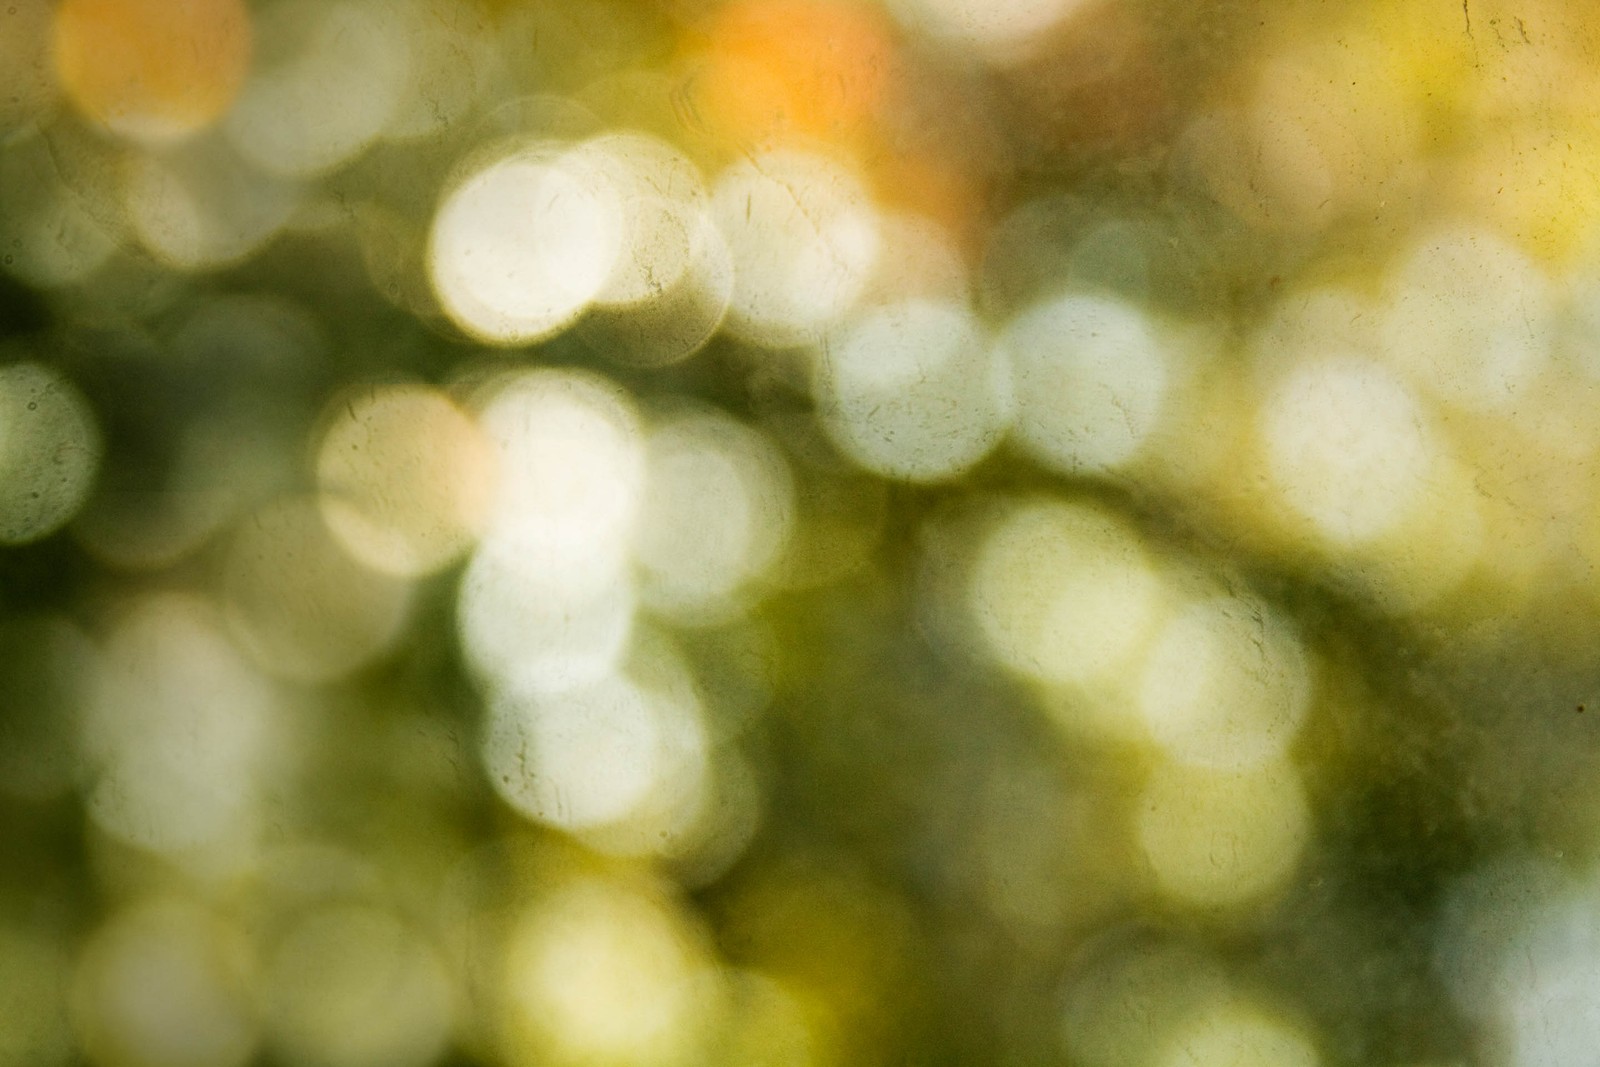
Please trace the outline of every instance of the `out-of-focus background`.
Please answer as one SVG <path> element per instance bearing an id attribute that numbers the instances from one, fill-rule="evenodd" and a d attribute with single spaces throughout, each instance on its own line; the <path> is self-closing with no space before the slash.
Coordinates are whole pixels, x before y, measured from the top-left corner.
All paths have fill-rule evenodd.
<path id="1" fill-rule="evenodd" d="M 1600 14 L 1585 0 L 55 0 L 0 1 L 0 1067 L 292 1067 L 861 1067 L 960 1064 L 1096 1067 L 1587 1066 L 1600 1033 Z"/>

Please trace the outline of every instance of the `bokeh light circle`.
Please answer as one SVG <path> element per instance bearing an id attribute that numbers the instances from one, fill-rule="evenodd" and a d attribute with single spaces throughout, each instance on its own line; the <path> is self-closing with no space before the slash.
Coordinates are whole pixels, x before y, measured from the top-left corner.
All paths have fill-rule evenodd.
<path id="1" fill-rule="evenodd" d="M 1308 521 L 1317 535 L 1336 547 L 1350 547 L 1372 541 L 1399 527 L 1420 503 L 1440 454 L 1439 441 L 1428 427 L 1425 412 L 1410 390 L 1381 364 L 1352 355 L 1334 355 L 1297 364 L 1286 370 L 1264 399 L 1258 422 L 1274 484 L 1292 513 Z"/>
<path id="2" fill-rule="evenodd" d="M 390 386 L 351 397 L 337 407 L 319 446 L 316 466 L 322 513 L 331 531 L 353 556 L 375 569 L 406 577 L 428 574 L 452 562 L 467 550 L 484 524 L 493 494 L 496 464 L 490 444 L 474 420 L 438 391 L 421 386 Z"/>
<path id="3" fill-rule="evenodd" d="M 769 571 L 787 544 L 795 519 L 794 483 L 786 462 L 776 447 L 755 429 L 721 414 L 690 412 L 673 416 L 651 430 L 648 439 L 647 479 L 634 554 L 639 567 L 644 601 L 653 610 L 688 623 L 713 621 L 737 610 L 740 591 Z"/>
<path id="4" fill-rule="evenodd" d="M 880 253 L 880 224 L 867 191 L 852 170 L 824 156 L 792 149 L 778 149 L 732 165 L 719 176 L 712 190 L 712 213 L 728 243 L 735 268 L 728 327 L 757 343 L 783 347 L 814 341 L 853 307 L 870 279 Z"/>
<path id="5" fill-rule="evenodd" d="M 392 5 L 371 0 L 286 0 L 261 11 L 257 62 L 223 128 L 239 153 L 263 172 L 295 178 L 316 177 L 349 162 L 381 136 L 408 86 L 412 62 L 403 10 L 398 19 Z"/>
<path id="6" fill-rule="evenodd" d="M 460 637 L 469 662 L 487 683 L 550 693 L 600 681 L 618 661 L 632 628 L 637 596 L 629 566 L 647 477 L 643 424 L 626 394 L 601 377 L 570 371 L 541 370 L 515 375 L 495 385 L 479 419 L 495 450 L 498 481 L 482 540 L 462 580 L 457 612 Z"/>
<path id="7" fill-rule="evenodd" d="M 1241 771 L 1167 765 L 1155 771 L 1138 801 L 1137 837 L 1160 889 L 1175 902 L 1208 909 L 1246 905 L 1283 889 L 1311 839 L 1311 815 L 1298 770 L 1286 761 L 1276 760 Z"/>
<path id="8" fill-rule="evenodd" d="M 1169 382 L 1171 357 L 1147 314 L 1120 299 L 1095 295 L 1068 294 L 1039 303 L 1023 312 L 1003 332 L 1000 343 L 1013 364 L 1017 408 L 1015 434 L 1022 445 L 1044 463 L 1066 473 L 1095 475 L 1114 470 L 1135 458 L 1163 415 Z"/>
<path id="9" fill-rule="evenodd" d="M 239 522 L 228 549 L 223 583 L 229 621 L 238 641 L 263 668 L 282 677 L 306 681 L 326 681 L 345 675 L 380 656 L 399 636 L 410 608 L 410 587 L 405 581 L 371 568 L 349 554 L 327 528 L 315 499 L 292 497 L 274 502 Z"/>
<path id="10" fill-rule="evenodd" d="M 27 362 L 0 367 L 0 543 L 17 544 L 39 540 L 60 528 L 82 507 L 91 492 L 103 451 L 102 436 L 88 402 L 74 384 L 50 366 Z"/>
<path id="11" fill-rule="evenodd" d="M 1314 1045 L 1304 1031 L 1248 1002 L 1241 999 L 1220 1004 L 1190 1020 L 1173 1034 L 1165 1054 L 1159 1061 L 1161 1067 L 1212 1067 L 1223 1063 L 1233 1067 L 1318 1067 L 1320 1058 Z"/>
<path id="12" fill-rule="evenodd" d="M 518 812 L 540 823 L 580 835 L 602 851 L 633 855 L 672 848 L 693 825 L 708 792 L 708 752 L 699 699 L 681 663 L 657 649 L 656 655 L 631 657 L 626 669 L 587 685 L 548 695 L 536 691 L 503 689 L 491 705 L 480 748 L 491 786 Z"/>
<path id="13" fill-rule="evenodd" d="M 448 1042 L 452 1020 L 452 992 L 444 965 L 419 932 L 394 913 L 367 904 L 330 904 L 301 917 L 273 947 L 263 973 L 267 1043 L 289 1061 L 315 1067 L 424 1067 L 438 1058 Z"/>
<path id="14" fill-rule="evenodd" d="M 464 331 L 487 344 L 518 345 L 543 339 L 570 325 L 609 285 L 622 252 L 621 222 L 624 212 L 610 183 L 596 182 L 552 145 L 516 150 L 478 167 L 447 193 L 432 223 L 427 262 L 434 289 L 446 313 Z"/>
<path id="15" fill-rule="evenodd" d="M 875 310 L 859 318 L 825 346 L 818 378 L 819 404 L 826 428 L 841 449 L 867 469 L 888 476 L 924 482 L 950 477 L 969 469 L 997 444 L 1011 418 L 1010 364 L 994 357 L 988 337 L 971 312 L 959 304 L 914 300 Z"/>
<path id="16" fill-rule="evenodd" d="M 263 797 L 263 775 L 273 756 L 277 707 L 266 681 L 229 642 L 221 616 L 208 602 L 168 593 L 129 605 L 110 633 L 83 718 L 81 742 L 89 819 L 115 840 L 174 859 L 237 847 L 251 840 Z"/>
<path id="17" fill-rule="evenodd" d="M 183 139 L 215 122 L 232 105 L 246 77 L 252 52 L 252 22 L 245 0 L 62 0 L 55 14 L 55 56 L 60 81 L 70 99 L 95 122 L 114 133 L 133 140 L 161 144 Z"/>
<path id="18" fill-rule="evenodd" d="M 1310 706 L 1311 676 L 1307 659 L 1295 635 L 1270 607 L 1259 601 L 1235 596 L 1218 596 L 1194 603 L 1176 614 L 1155 638 L 1143 669 L 1136 702 L 1154 740 L 1176 760 L 1219 768 L 1252 766 L 1280 755 L 1294 737 Z"/>
<path id="19" fill-rule="evenodd" d="M 204 907 L 178 897 L 148 901 L 118 912 L 93 935 L 80 959 L 73 985 L 74 1023 L 80 1039 L 91 1060 L 112 1067 L 244 1067 L 255 1053 L 259 1036 L 248 986 L 252 976 L 247 948 L 241 932 Z"/>
<path id="20" fill-rule="evenodd" d="M 903 22 L 953 47 L 975 50 L 995 61 L 1010 62 L 1024 57 L 1039 47 L 1042 40 L 1081 11 L 1105 0 L 927 0 L 891 0 L 891 6 Z"/>
<path id="21" fill-rule="evenodd" d="M 573 371 L 541 370 L 511 377 L 498 388 L 481 412 L 480 423 L 497 452 L 498 484 L 490 510 L 484 548 L 511 558 L 533 580 L 553 589 L 580 590 L 608 585 L 625 565 L 637 525 L 646 476 L 646 451 L 643 425 L 629 395 L 602 377 Z"/>
<path id="22" fill-rule="evenodd" d="M 638 1067 L 660 1067 L 696 1061 L 711 1007 L 708 964 L 702 947 L 676 908 L 639 887 L 598 877 L 570 876 L 536 901 L 513 929 L 505 951 L 504 998 L 508 1051 L 513 1057 L 561 1065 L 603 1062 Z"/>
<path id="23" fill-rule="evenodd" d="M 1130 668 L 1147 641 L 1164 603 L 1163 584 L 1146 549 L 1130 526 L 1113 514 L 1095 505 L 1063 503 L 1043 498 L 1010 503 L 996 518 L 978 550 L 969 588 L 970 609 L 991 654 L 1004 666 L 1026 678 L 1049 683 L 1096 687 L 1116 679 Z"/>

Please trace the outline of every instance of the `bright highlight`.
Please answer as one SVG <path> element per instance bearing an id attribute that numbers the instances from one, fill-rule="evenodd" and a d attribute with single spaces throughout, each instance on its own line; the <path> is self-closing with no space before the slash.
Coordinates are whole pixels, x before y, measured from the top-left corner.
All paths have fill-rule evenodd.
<path id="1" fill-rule="evenodd" d="M 876 310 L 861 317 L 825 347 L 817 388 L 824 424 L 840 448 L 867 469 L 891 477 L 927 481 L 951 477 L 973 466 L 997 444 L 1011 418 L 1010 365 L 994 357 L 987 335 L 964 305 L 915 300 Z"/>
<path id="2" fill-rule="evenodd" d="M 648 437 L 648 479 L 635 554 L 641 576 L 644 601 L 654 611 L 687 623 L 724 619 L 738 608 L 740 591 L 767 572 L 787 544 L 795 519 L 795 491 L 789 468 L 781 453 L 759 432 L 725 415 L 708 413 L 687 413 L 665 420 Z"/>
<path id="3" fill-rule="evenodd" d="M 1285 761 L 1275 761 L 1243 771 L 1218 771 L 1169 765 L 1155 771 L 1139 801 L 1137 836 L 1160 888 L 1176 902 L 1208 908 L 1243 905 L 1280 889 L 1295 869 L 1311 834 L 1309 810 L 1297 770 Z"/>
<path id="4" fill-rule="evenodd" d="M 419 576 L 443 568 L 464 553 L 484 524 L 493 494 L 495 461 L 489 442 L 473 420 L 441 393 L 422 386 L 391 386 L 351 398 L 339 405 L 318 450 L 317 469 L 321 511 L 331 531 L 354 557 L 379 571 L 402 576 Z"/>
<path id="5" fill-rule="evenodd" d="M 574 165 L 556 145 L 542 144 L 516 150 L 477 168 L 446 194 L 433 223 L 427 262 L 434 289 L 444 310 L 460 328 L 477 339 L 490 344 L 521 345 L 544 339 L 570 325 L 609 285 L 621 253 L 623 211 L 612 184 L 594 181 L 588 167 Z"/>
<path id="6" fill-rule="evenodd" d="M 1190 605 L 1169 621 L 1153 642 L 1138 690 L 1137 705 L 1153 738 L 1173 758 L 1185 763 L 1216 768 L 1247 768 L 1281 755 L 1295 734 L 1306 713 L 1312 693 L 1308 660 L 1292 630 L 1262 602 L 1234 596 L 1219 596 Z"/>
<path id="7" fill-rule="evenodd" d="M 783 148 L 731 166 L 718 178 L 713 191 L 712 213 L 728 242 L 734 266 L 734 283 L 728 327 L 750 340 L 779 348 L 816 341 L 854 305 L 872 275 L 880 250 L 879 222 L 866 189 L 851 171 L 821 156 Z"/>
<path id="8" fill-rule="evenodd" d="M 1146 314 L 1119 300 L 1103 296 L 1067 295 L 1038 304 L 1017 317 L 1003 333 L 1000 345 L 1013 364 L 1017 403 L 1016 435 L 1022 445 L 1042 462 L 1065 473 L 1099 475 L 1134 460 L 1162 414 L 1168 386 L 1170 359 Z"/>
<path id="9" fill-rule="evenodd" d="M 1296 364 L 1283 375 L 1265 398 L 1258 424 L 1274 484 L 1293 513 L 1309 523 L 1321 539 L 1336 547 L 1349 548 L 1376 540 L 1401 525 L 1420 503 L 1439 453 L 1439 442 L 1426 423 L 1423 410 L 1408 389 L 1380 364 L 1345 354 Z"/>
<path id="10" fill-rule="evenodd" d="M 1115 681 L 1129 669 L 1146 643 L 1164 602 L 1162 584 L 1136 532 L 1121 519 L 1096 506 L 1039 499 L 1011 504 L 997 519 L 981 547 L 971 576 L 970 608 L 990 650 L 1004 667 L 1039 682 L 1097 687 Z"/>

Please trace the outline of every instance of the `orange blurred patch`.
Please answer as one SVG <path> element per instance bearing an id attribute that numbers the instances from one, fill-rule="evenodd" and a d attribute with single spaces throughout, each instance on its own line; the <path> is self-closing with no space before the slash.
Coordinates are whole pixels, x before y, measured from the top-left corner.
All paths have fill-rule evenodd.
<path id="1" fill-rule="evenodd" d="M 929 218 L 939 223 L 955 241 L 959 250 L 970 259 L 975 256 L 982 239 L 981 186 L 975 178 L 948 162 L 932 156 L 915 154 L 894 154 L 875 159 L 871 171 L 874 187 L 880 201 L 886 205 Z"/>
<path id="2" fill-rule="evenodd" d="M 700 107 L 710 123 L 737 140 L 761 143 L 796 135 L 842 142 L 856 136 L 871 119 L 892 79 L 896 51 L 886 23 L 875 9 L 841 0 L 742 0 L 721 10 L 711 24 L 705 65 L 700 77 Z"/>
<path id="3" fill-rule="evenodd" d="M 57 87 L 50 62 L 49 47 L 52 13 L 46 0 L 22 0 L 0 8 L 0 129 L 42 119 L 56 99 Z"/>
<path id="4" fill-rule="evenodd" d="M 74 103 L 94 121 L 120 136 L 144 142 L 171 142 L 190 135 L 216 121 L 231 105 L 247 74 L 251 48 L 251 26 L 244 0 L 63 0 L 55 19 L 56 64 L 62 86 Z"/>
<path id="5" fill-rule="evenodd" d="M 1120 2 L 1082 3 L 1045 38 L 1033 43 L 1030 57 L 1005 69 L 1002 84 L 1019 124 L 1035 150 L 1043 154 L 1127 154 L 1158 138 L 1164 132 L 1175 110 L 1162 55 L 1145 13 L 1131 4 Z"/>

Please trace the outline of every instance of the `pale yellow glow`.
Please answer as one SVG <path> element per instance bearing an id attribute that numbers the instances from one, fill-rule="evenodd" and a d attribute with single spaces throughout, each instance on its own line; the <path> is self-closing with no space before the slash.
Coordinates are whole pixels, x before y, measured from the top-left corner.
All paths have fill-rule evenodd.
<path id="1" fill-rule="evenodd" d="M 1012 363 L 1017 405 L 1015 433 L 1021 444 L 1045 464 L 1067 473 L 1102 474 L 1134 460 L 1162 415 L 1167 392 L 1171 358 L 1149 318 L 1134 306 L 1112 297 L 1069 294 L 1042 302 L 1021 314 L 1004 331 L 999 344 Z"/>
<path id="2" fill-rule="evenodd" d="M 1220 1002 L 1229 986 L 1221 967 L 1213 960 L 1180 945 L 1159 943 L 1139 943 L 1104 947 L 1068 987 L 1062 1031 L 1063 1042 L 1068 1052 L 1086 1067 L 1120 1067 L 1132 1063 L 1153 1063 L 1179 1026 L 1199 1009 Z"/>
<path id="3" fill-rule="evenodd" d="M 490 684 L 551 692 L 597 682 L 618 662 L 632 627 L 636 596 L 629 564 L 643 498 L 646 464 L 643 428 L 628 396 L 603 378 L 575 372 L 536 369 L 497 384 L 479 419 L 497 454 L 498 483 L 483 539 L 461 582 L 458 614 L 461 640 L 469 661 Z"/>
<path id="4" fill-rule="evenodd" d="M 1164 603 L 1162 582 L 1136 532 L 1117 516 L 1092 504 L 1069 504 L 1041 498 L 1011 503 L 1002 511 L 980 549 L 969 588 L 970 608 L 990 651 L 1002 665 L 1023 676 L 1044 682 L 1089 686 L 1111 682 L 1127 672 L 1145 646 Z"/>
<path id="5" fill-rule="evenodd" d="M 793 346 L 816 340 L 853 307 L 871 278 L 880 253 L 879 223 L 866 189 L 850 170 L 821 156 L 783 148 L 730 166 L 717 180 L 712 193 L 712 212 L 730 247 L 734 269 L 734 284 L 728 324 L 731 329 L 754 342 L 776 346 Z"/>
<path id="6" fill-rule="evenodd" d="M 53 368 L 31 361 L 0 367 L 0 543 L 17 544 L 39 540 L 61 527 L 83 506 L 92 488 L 102 454 L 102 438 L 90 406 L 74 384 Z"/>
<path id="7" fill-rule="evenodd" d="M 843 451 L 867 469 L 887 476 L 922 481 L 948 478 L 970 468 L 996 445 L 1010 420 L 1012 394 L 1009 362 L 995 358 L 986 332 L 965 305 L 915 300 L 874 309 L 854 321 L 824 347 L 816 389 L 825 428 Z"/>
<path id="8" fill-rule="evenodd" d="M 428 268 L 435 292 L 446 313 L 463 331 L 488 344 L 517 345 L 541 340 L 569 326 L 608 287 L 622 255 L 622 209 L 613 186 L 567 160 L 562 145 L 538 144 L 509 152 L 476 168 L 446 194 L 434 219 L 429 241 Z"/>
<path id="9" fill-rule="evenodd" d="M 1402 355 L 1384 359 L 1386 306 L 1370 294 L 1342 287 L 1313 287 L 1284 296 L 1252 342 L 1256 364 L 1261 371 L 1255 446 L 1247 454 L 1257 473 L 1216 472 L 1222 484 L 1257 485 L 1250 521 L 1294 551 L 1312 548 L 1327 556 L 1331 575 L 1345 587 L 1391 613 L 1410 614 L 1437 606 L 1479 566 L 1503 567 L 1510 557 L 1491 558 L 1492 524 L 1503 494 L 1483 482 L 1503 462 L 1469 454 L 1475 447 L 1504 448 L 1505 438 L 1467 432 L 1468 455 L 1453 455 L 1462 440 L 1447 435 L 1448 408 L 1434 415 L 1440 396 Z M 1537 566 L 1534 556 L 1523 553 L 1522 566 Z M 1525 581 L 1506 576 L 1512 586 Z"/>
<path id="10" fill-rule="evenodd" d="M 659 298 L 673 290 L 704 253 L 699 245 L 706 240 L 708 195 L 698 168 L 682 153 L 658 138 L 633 131 L 600 135 L 575 147 L 562 162 L 587 185 L 608 187 L 609 200 L 618 207 L 619 249 L 611 274 L 595 297 L 599 304 L 628 306 Z"/>
<path id="11" fill-rule="evenodd" d="M 95 933 L 81 957 L 73 985 L 74 1024 L 88 1057 L 100 1067 L 243 1067 L 253 1056 L 259 1038 L 250 1000 L 248 954 L 242 935 L 218 917 L 192 903 L 177 899 L 156 899 L 116 914 Z"/>
<path id="12" fill-rule="evenodd" d="M 607 676 L 620 660 L 633 628 L 637 596 L 629 575 L 614 573 L 598 583 L 588 578 L 582 588 L 566 587 L 512 552 L 490 546 L 480 547 L 460 580 L 457 609 L 459 636 L 468 662 L 485 683 L 544 693 L 558 693 L 592 684 Z"/>
<path id="13" fill-rule="evenodd" d="M 652 634 L 642 634 L 623 671 L 557 694 L 503 688 L 491 703 L 481 747 L 486 774 L 496 791 L 518 812 L 541 823 L 583 835 L 587 842 L 605 852 L 632 855 L 676 851 L 701 814 L 708 795 L 708 740 L 694 683 L 675 648 Z"/>
<path id="14" fill-rule="evenodd" d="M 258 56 L 248 81 L 224 123 L 225 132 L 242 155 L 264 171 L 296 177 L 318 176 L 347 162 L 381 136 L 408 88 L 411 60 L 405 18 L 396 18 L 389 4 L 376 0 L 290 0 L 264 9 L 258 20 Z"/>
<path id="15" fill-rule="evenodd" d="M 1486 498 L 1480 477 L 1481 467 L 1454 459 L 1445 440 L 1437 439 L 1429 483 L 1420 508 L 1386 536 L 1334 565 L 1334 574 L 1389 613 L 1404 614 L 1428 611 L 1448 602 L 1474 573 L 1492 572 L 1505 591 L 1523 590 L 1546 558 L 1536 552 L 1507 553 L 1502 537 L 1520 540 L 1528 534 L 1514 531 L 1532 518 L 1526 513 L 1512 518 L 1505 501 Z"/>
<path id="16" fill-rule="evenodd" d="M 574 328 L 588 348 L 603 358 L 627 365 L 658 367 L 682 361 L 701 349 L 721 325 L 728 309 L 734 282 L 734 268 L 728 243 L 708 213 L 696 210 L 681 221 L 689 228 L 687 258 L 683 271 L 677 272 L 671 285 L 653 289 L 648 299 L 628 304 L 595 304 Z"/>
<path id="17" fill-rule="evenodd" d="M 1278 1018 L 1247 1002 L 1235 1001 L 1220 1005 L 1188 1022 L 1173 1034 L 1165 1054 L 1158 1061 L 1160 1067 L 1317 1067 L 1320 1059 L 1308 1035 L 1285 1020 Z"/>
<path id="18" fill-rule="evenodd" d="M 1532 401 L 1531 387 L 1548 366 L 1556 337 L 1557 286 L 1545 271 L 1528 256 L 1491 231 L 1461 223 L 1426 234 L 1411 247 L 1389 281 L 1390 295 L 1382 325 L 1384 352 L 1418 387 L 1455 405 L 1473 410 L 1505 412 Z"/>
<path id="19" fill-rule="evenodd" d="M 670 725 L 652 697 L 623 678 L 613 678 L 551 697 L 503 695 L 491 706 L 483 746 L 486 771 L 497 790 L 514 807 L 536 820 L 567 829 L 583 829 L 624 820 L 647 801 L 664 769 Z"/>
<path id="20" fill-rule="evenodd" d="M 1218 768 L 1247 768 L 1281 755 L 1304 719 L 1311 696 L 1311 677 L 1306 655 L 1293 631 L 1264 602 L 1237 596 L 1217 596 L 1191 604 L 1172 618 L 1155 638 L 1142 673 L 1136 703 L 1153 739 L 1179 762 Z"/>
<path id="21" fill-rule="evenodd" d="M 794 488 L 786 460 L 767 438 L 743 423 L 717 413 L 686 412 L 664 420 L 648 437 L 648 475 L 635 555 L 639 565 L 644 603 L 659 614 L 689 622 L 713 621 L 737 610 L 740 590 L 769 570 L 786 544 L 794 524 Z"/>
<path id="22" fill-rule="evenodd" d="M 498 452 L 499 481 L 484 540 L 486 549 L 511 555 L 535 583 L 568 590 L 598 589 L 612 583 L 626 563 L 638 520 L 646 474 L 644 432 L 629 395 L 602 377 L 578 372 L 536 369 L 503 382 L 483 410 L 479 421 Z"/>
<path id="23" fill-rule="evenodd" d="M 493 492 L 495 460 L 489 441 L 473 420 L 436 389 L 415 385 L 373 389 L 339 402 L 318 450 L 317 475 L 322 513 L 331 531 L 354 557 L 379 571 L 409 577 L 430 573 L 451 563 L 471 546 L 486 519 Z"/>
<path id="24" fill-rule="evenodd" d="M 1291 367 L 1275 382 L 1263 401 L 1258 426 L 1274 486 L 1294 515 L 1309 523 L 1317 536 L 1336 547 L 1351 547 L 1372 541 L 1399 527 L 1418 507 L 1433 475 L 1440 444 L 1428 424 L 1425 410 L 1406 387 L 1380 363 L 1349 354 L 1304 361 Z"/>
<path id="25" fill-rule="evenodd" d="M 1426 130 L 1416 103 L 1414 76 L 1400 67 L 1406 64 L 1428 65 L 1414 45 L 1397 45 L 1392 31 L 1373 33 L 1373 21 L 1350 20 L 1336 34 L 1308 35 L 1269 48 L 1234 99 L 1201 115 L 1179 139 L 1178 154 L 1203 174 L 1214 196 L 1253 225 L 1267 230 L 1319 232 L 1332 225 L 1412 200 L 1426 171 L 1421 164 Z M 1445 37 L 1430 25 L 1430 36 Z"/>
<path id="26" fill-rule="evenodd" d="M 229 623 L 239 642 L 262 667 L 275 674 L 303 681 L 327 681 L 347 674 L 380 655 L 398 638 L 409 613 L 410 587 L 403 581 L 370 568 L 347 553 L 327 529 L 314 498 L 284 498 L 243 519 L 236 529 L 225 560 L 224 587 Z"/>
<path id="27" fill-rule="evenodd" d="M 1279 890 L 1295 870 L 1311 834 L 1309 810 L 1297 770 L 1287 762 L 1277 761 L 1236 772 L 1174 765 L 1160 767 L 1152 775 L 1137 803 L 1137 836 L 1161 890 L 1176 902 L 1204 907 L 1240 906 Z"/>
<path id="28" fill-rule="evenodd" d="M 219 615 L 204 601 L 166 594 L 133 605 L 111 631 L 81 727 L 89 816 L 102 831 L 125 843 L 173 857 L 236 846 L 252 837 L 275 741 L 276 704 L 264 679 L 245 662 L 225 636 Z"/>
<path id="29" fill-rule="evenodd" d="M 715 1002 L 704 952 L 675 908 L 631 885 L 595 878 L 570 878 L 530 908 L 513 932 L 506 949 L 503 989 L 510 1055 L 522 1059 L 561 1066 L 602 1062 L 620 1067 L 653 1067 L 692 1062 Z"/>
<path id="30" fill-rule="evenodd" d="M 451 986 L 441 961 L 419 934 L 394 913 L 364 905 L 336 904 L 320 908 L 299 920 L 273 947 L 262 978 L 268 1042 L 286 1061 L 313 1067 L 425 1067 L 437 1059 L 448 1043 L 452 1019 Z"/>
<path id="31" fill-rule="evenodd" d="M 1372 351 L 1378 347 L 1383 306 L 1366 292 L 1339 286 L 1311 286 L 1290 291 L 1273 306 L 1251 342 L 1257 359 L 1265 364 L 1303 359 L 1320 350 L 1326 352 L 1332 346 L 1353 352 Z"/>

